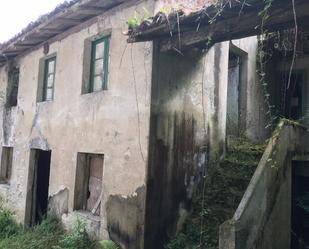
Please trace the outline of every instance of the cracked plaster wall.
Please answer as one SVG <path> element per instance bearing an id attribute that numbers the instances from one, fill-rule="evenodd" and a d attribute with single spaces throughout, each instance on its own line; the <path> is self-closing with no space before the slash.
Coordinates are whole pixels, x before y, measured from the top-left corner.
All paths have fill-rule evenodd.
<path id="1" fill-rule="evenodd" d="M 17 218 L 21 223 L 25 219 L 26 193 L 27 180 L 31 148 L 46 150 L 52 150 L 49 195 L 54 196 L 65 188 L 67 191 L 63 198 L 68 198 L 68 215 L 63 214 L 63 220 L 68 223 L 76 216 L 73 212 L 73 205 L 77 152 L 104 153 L 102 210 L 98 235 L 104 239 L 108 236 L 105 204 L 111 195 L 129 196 L 140 187 L 145 185 L 146 163 L 142 158 L 138 138 L 139 131 L 142 154 L 147 160 L 150 108 L 150 86 L 152 51 L 152 43 L 142 43 L 127 46 L 126 37 L 121 33 L 127 28 L 126 22 L 134 13 L 135 8 L 141 9 L 146 6 L 149 10 L 153 10 L 153 1 L 145 1 L 137 6 L 131 6 L 127 3 L 98 17 L 95 22 L 83 23 L 77 32 L 68 31 L 67 37 L 62 35 L 57 41 L 50 43 L 49 54 L 57 53 L 57 64 L 54 93 L 54 101 L 36 103 L 37 96 L 39 61 L 44 56 L 42 47 L 16 59 L 20 69 L 20 75 L 18 99 L 18 106 L 8 110 L 4 108 L 4 98 L 0 98 L 0 117 L 3 121 L 1 141 L 2 145 L 9 145 L 14 147 L 13 170 L 10 185 L 3 187 L 8 205 L 16 212 Z M 108 90 L 94 93 L 81 95 L 84 46 L 84 40 L 108 29 L 112 29 L 110 48 L 110 58 Z M 7 82 L 7 72 L 4 66 L 0 71 L 0 96 L 5 95 Z M 136 98 L 134 89 L 136 83 L 140 115 L 140 129 L 138 129 Z M 137 81 L 133 82 L 131 51 Z M 146 198 L 142 195 L 141 203 Z"/>

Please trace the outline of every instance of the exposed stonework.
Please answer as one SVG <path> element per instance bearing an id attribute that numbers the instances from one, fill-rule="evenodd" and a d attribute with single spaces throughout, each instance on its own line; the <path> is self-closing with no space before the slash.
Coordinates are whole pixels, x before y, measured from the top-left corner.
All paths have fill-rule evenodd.
<path id="1" fill-rule="evenodd" d="M 146 195 L 145 186 L 141 186 L 143 187 L 138 188 L 134 193 L 128 196 L 115 195 L 111 195 L 108 200 L 106 204 L 107 220 L 107 225 L 109 234 L 112 240 L 117 241 L 123 248 L 134 249 L 140 249 L 144 248 L 143 245 L 144 237 L 143 239 L 144 229 L 145 205 L 145 197 Z"/>
<path id="2" fill-rule="evenodd" d="M 67 214 L 68 212 L 69 191 L 67 188 L 66 188 L 61 190 L 55 194 L 49 197 L 49 212 L 54 215 L 60 218 L 63 214 Z"/>

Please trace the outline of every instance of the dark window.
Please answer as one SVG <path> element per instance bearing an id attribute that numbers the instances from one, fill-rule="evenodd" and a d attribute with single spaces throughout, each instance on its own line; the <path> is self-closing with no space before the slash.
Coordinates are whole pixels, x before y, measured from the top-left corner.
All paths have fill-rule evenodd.
<path id="1" fill-rule="evenodd" d="M 100 154 L 78 153 L 77 162 L 77 167 L 75 188 L 75 192 L 74 209 L 79 210 L 90 212 L 94 215 L 100 215 L 100 211 L 102 191 L 102 187 L 103 167 L 104 155 Z"/>
<path id="2" fill-rule="evenodd" d="M 3 183 L 9 183 L 11 176 L 12 166 L 13 152 L 13 148 L 11 147 L 3 147 L 2 150 L 1 163 L 0 178 L 0 182 Z"/>
<path id="3" fill-rule="evenodd" d="M 16 106 L 17 104 L 18 91 L 19 83 L 19 76 L 20 72 L 18 67 L 17 69 L 16 67 L 9 71 L 8 79 L 7 98 L 7 106 L 11 107 L 12 106 Z"/>
<path id="4" fill-rule="evenodd" d="M 55 75 L 56 65 L 56 57 L 53 57 L 45 60 L 44 69 L 44 77 L 43 88 L 42 101 L 49 101 L 53 100 L 54 90 Z"/>
<path id="5" fill-rule="evenodd" d="M 88 91 L 89 93 L 103 90 L 107 90 L 108 72 L 109 56 L 109 52 L 110 36 L 108 36 L 96 40 L 92 42 L 91 47 L 91 54 L 90 73 L 90 77 Z"/>

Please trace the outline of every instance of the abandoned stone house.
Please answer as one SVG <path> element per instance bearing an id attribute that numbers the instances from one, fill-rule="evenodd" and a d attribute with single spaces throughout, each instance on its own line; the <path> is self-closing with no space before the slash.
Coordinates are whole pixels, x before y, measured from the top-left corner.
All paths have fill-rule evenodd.
<path id="1" fill-rule="evenodd" d="M 212 46 L 206 46 L 210 25 L 193 21 L 204 10 L 212 10 L 212 6 L 205 7 L 210 1 L 177 1 L 187 6 L 193 14 L 182 14 L 175 26 L 165 20 L 131 32 L 127 43 L 127 21 L 136 13 L 148 12 L 154 15 L 165 5 L 176 1 L 157 0 L 74 0 L 61 6 L 31 25 L 18 35 L 0 46 L 0 74 L 2 131 L 1 140 L 0 194 L 5 204 L 15 212 L 18 221 L 29 226 L 39 223 L 48 211 L 53 212 L 69 227 L 78 219 L 86 222 L 90 232 L 101 238 L 111 238 L 126 249 L 163 248 L 163 242 L 179 230 L 184 218 L 190 209 L 190 201 L 197 185 L 224 156 L 228 140 L 242 135 L 254 142 L 260 142 L 269 137 L 268 118 L 263 87 L 256 72 L 259 46 L 256 26 L 260 21 L 257 12 L 262 7 L 252 0 L 252 6 L 243 6 L 237 1 L 226 9 L 212 27 Z M 302 181 L 308 174 L 304 157 L 307 133 L 296 125 L 284 124 L 279 136 L 268 146 L 234 217 L 220 228 L 220 248 L 290 248 L 291 204 L 292 168 L 298 169 Z M 267 62 L 271 92 L 275 96 L 272 103 L 283 117 L 306 121 L 308 91 L 309 45 L 304 37 L 291 77 L 294 91 L 289 91 L 284 98 L 285 106 L 281 106 L 282 92 L 291 62 L 291 49 L 284 56 L 282 51 L 274 49 L 275 58 Z M 279 7 L 274 14 L 287 13 L 267 27 L 277 32 L 285 24 L 293 23 L 290 3 L 274 1 Z M 278 152 L 275 156 L 278 164 L 286 166 L 277 173 L 268 165 L 276 146 Z M 307 16 L 308 4 L 296 0 L 303 21 Z M 275 36 L 272 41 L 275 49 L 280 45 Z M 302 35 L 307 38 L 306 25 L 303 25 Z M 196 32 L 196 25 L 200 25 L 200 31 Z M 293 161 L 297 150 L 298 160 Z M 274 235 L 278 236 L 276 241 L 271 240 Z M 181 33 L 177 23 L 184 29 Z M 298 188 L 309 188 L 304 184 Z"/>

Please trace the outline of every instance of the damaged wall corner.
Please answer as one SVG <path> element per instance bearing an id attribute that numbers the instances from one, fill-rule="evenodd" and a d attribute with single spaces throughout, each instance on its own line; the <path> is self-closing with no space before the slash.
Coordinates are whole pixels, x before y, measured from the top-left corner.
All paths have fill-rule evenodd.
<path id="1" fill-rule="evenodd" d="M 107 220 L 107 225 L 110 238 L 120 245 L 124 248 L 129 249 L 142 249 L 144 240 L 144 229 L 145 209 L 146 187 L 142 186 L 136 190 L 136 192 L 129 196 L 114 195 L 110 195 L 106 204 Z"/>
<path id="2" fill-rule="evenodd" d="M 59 218 L 61 218 L 63 214 L 67 214 L 68 212 L 69 193 L 69 192 L 68 188 L 64 188 L 55 194 L 50 196 L 48 202 L 48 212 L 53 215 Z"/>

